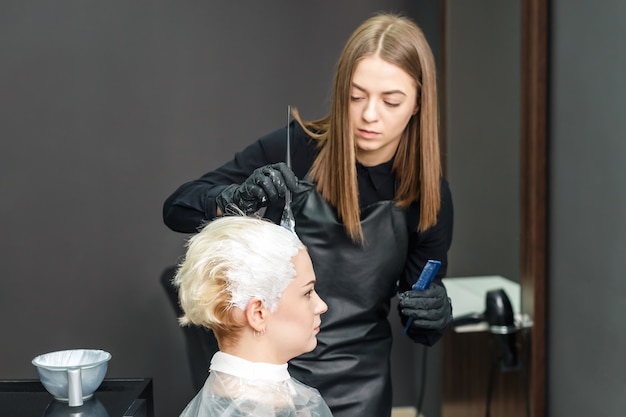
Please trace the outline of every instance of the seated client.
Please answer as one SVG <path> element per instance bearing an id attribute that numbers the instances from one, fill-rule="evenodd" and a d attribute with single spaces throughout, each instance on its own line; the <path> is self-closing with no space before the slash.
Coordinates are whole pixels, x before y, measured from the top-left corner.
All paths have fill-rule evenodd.
<path id="1" fill-rule="evenodd" d="M 188 240 L 185 258 L 179 266 L 174 280 L 179 292 L 179 300 L 184 314 L 179 320 L 182 325 L 197 324 L 213 330 L 220 349 L 212 358 L 209 375 L 203 387 L 185 408 L 181 416 L 206 417 L 210 416 L 237 417 L 249 416 L 330 417 L 332 413 L 316 389 L 306 386 L 289 376 L 287 361 L 316 347 L 322 314 L 327 310 L 327 306 L 314 290 L 315 276 L 310 258 L 305 247 L 295 234 L 266 220 L 243 216 L 226 216 L 212 221 Z"/>

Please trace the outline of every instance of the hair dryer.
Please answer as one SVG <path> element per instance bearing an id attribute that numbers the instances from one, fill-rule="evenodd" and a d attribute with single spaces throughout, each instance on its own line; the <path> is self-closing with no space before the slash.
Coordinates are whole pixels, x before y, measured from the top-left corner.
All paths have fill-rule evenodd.
<path id="1" fill-rule="evenodd" d="M 498 289 L 487 292 L 485 301 L 486 305 L 484 313 L 473 313 L 454 318 L 453 323 L 455 327 L 471 324 L 475 324 L 486 321 L 489 326 L 489 331 L 496 340 L 502 354 L 501 363 L 501 370 L 504 371 L 519 369 L 521 365 L 517 353 L 515 334 L 517 330 L 514 319 L 514 312 L 510 301 L 506 293 L 503 289 Z"/>
<path id="2" fill-rule="evenodd" d="M 489 330 L 497 341 L 502 354 L 501 361 L 501 370 L 504 371 L 519 369 L 521 365 L 517 353 L 515 334 L 517 330 L 514 319 L 513 309 L 510 301 L 506 293 L 503 289 L 496 289 L 488 292 L 486 296 L 486 309 L 484 314 L 485 318 L 489 325 Z"/>

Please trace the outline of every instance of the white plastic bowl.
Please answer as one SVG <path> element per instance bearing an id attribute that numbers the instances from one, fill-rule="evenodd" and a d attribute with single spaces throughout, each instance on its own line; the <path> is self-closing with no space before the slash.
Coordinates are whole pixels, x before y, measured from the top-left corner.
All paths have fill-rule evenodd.
<path id="1" fill-rule="evenodd" d="M 31 361 L 37 368 L 40 380 L 45 388 L 56 400 L 68 402 L 70 406 L 81 406 L 84 400 L 91 398 L 102 382 L 108 369 L 108 363 L 112 356 L 107 351 L 92 349 L 72 349 L 43 354 L 36 357 Z"/>

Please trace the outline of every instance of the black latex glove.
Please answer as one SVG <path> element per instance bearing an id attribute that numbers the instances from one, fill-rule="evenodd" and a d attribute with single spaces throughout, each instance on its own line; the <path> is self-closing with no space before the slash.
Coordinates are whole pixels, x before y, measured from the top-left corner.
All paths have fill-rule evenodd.
<path id="1" fill-rule="evenodd" d="M 284 162 L 278 163 L 264 166 L 257 169 L 240 185 L 232 185 L 223 190 L 216 198 L 216 202 L 218 206 L 224 214 L 233 209 L 238 209 L 242 211 L 247 215 L 253 214 L 261 208 L 266 206 L 272 202 L 284 197 L 287 189 L 294 191 L 298 188 L 298 178 Z"/>
<path id="2" fill-rule="evenodd" d="M 407 318 L 412 317 L 413 321 L 407 333 L 411 333 L 411 329 L 420 330 L 426 329 L 431 330 L 443 330 L 452 322 L 452 307 L 445 288 L 442 284 L 434 282 L 430 287 L 424 290 L 410 290 L 399 294 L 399 303 L 398 307 L 403 316 L 403 322 L 406 323 Z"/>

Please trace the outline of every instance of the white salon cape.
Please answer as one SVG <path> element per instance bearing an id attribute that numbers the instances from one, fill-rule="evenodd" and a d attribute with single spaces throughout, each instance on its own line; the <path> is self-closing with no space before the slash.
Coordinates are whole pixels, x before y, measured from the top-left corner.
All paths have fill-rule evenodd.
<path id="1" fill-rule="evenodd" d="M 290 377 L 287 364 L 281 365 L 251 362 L 223 352 L 217 352 L 211 360 L 210 373 L 202 389 L 191 401 L 182 412 L 181 417 L 332 417 L 331 411 L 317 390 Z"/>

